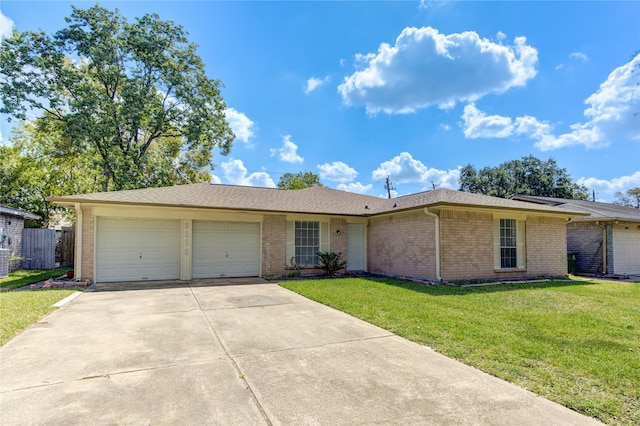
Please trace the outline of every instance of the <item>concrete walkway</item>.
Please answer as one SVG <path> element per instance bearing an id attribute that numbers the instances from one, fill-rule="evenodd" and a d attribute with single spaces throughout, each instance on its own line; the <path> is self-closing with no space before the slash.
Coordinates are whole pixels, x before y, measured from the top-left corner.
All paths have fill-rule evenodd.
<path id="1" fill-rule="evenodd" d="M 591 419 L 350 316 L 304 298 L 277 285 L 258 280 L 218 282 L 164 283 L 146 283 L 133 286 L 136 290 L 119 291 L 122 286 L 103 287 L 103 291 L 85 292 L 0 348 L 0 424 L 7 425 L 367 425 L 577 425 L 599 424 Z"/>

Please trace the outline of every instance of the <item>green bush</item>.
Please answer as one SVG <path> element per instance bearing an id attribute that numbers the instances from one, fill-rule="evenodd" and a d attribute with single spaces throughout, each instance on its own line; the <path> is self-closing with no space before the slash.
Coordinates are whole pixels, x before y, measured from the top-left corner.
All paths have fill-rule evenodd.
<path id="1" fill-rule="evenodd" d="M 325 252 L 318 252 L 317 254 L 322 265 L 322 268 L 327 276 L 334 276 L 336 272 L 346 267 L 348 261 L 343 261 L 341 258 L 341 253 Z"/>

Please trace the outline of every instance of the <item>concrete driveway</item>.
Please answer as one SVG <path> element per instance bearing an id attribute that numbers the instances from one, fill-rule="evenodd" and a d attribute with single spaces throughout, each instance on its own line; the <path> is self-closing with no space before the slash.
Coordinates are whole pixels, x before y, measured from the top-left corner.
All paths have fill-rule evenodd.
<path id="1" fill-rule="evenodd" d="M 556 404 L 343 313 L 304 298 L 277 285 L 257 280 L 220 281 L 181 283 L 143 283 L 134 290 L 86 292 L 47 317 L 0 349 L 0 425 L 69 425 L 73 424 L 146 425 L 394 425 L 579 425 L 599 423 Z"/>

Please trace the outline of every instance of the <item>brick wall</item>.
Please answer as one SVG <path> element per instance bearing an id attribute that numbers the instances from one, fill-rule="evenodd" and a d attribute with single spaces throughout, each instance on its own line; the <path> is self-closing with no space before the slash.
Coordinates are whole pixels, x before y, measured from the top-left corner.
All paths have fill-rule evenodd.
<path id="1" fill-rule="evenodd" d="M 346 219 L 342 218 L 331 218 L 329 228 L 329 238 L 330 242 L 329 251 L 336 253 L 341 253 L 341 259 L 346 260 L 347 256 L 347 223 Z M 336 233 L 339 229 L 340 234 Z"/>
<path id="2" fill-rule="evenodd" d="M 495 276 L 494 267 L 493 238 L 493 217 L 491 213 L 449 210 L 441 210 L 440 215 L 441 253 L 441 274 L 444 281 L 480 278 L 491 278 Z"/>
<path id="3" fill-rule="evenodd" d="M 22 256 L 22 231 L 24 228 L 24 219 L 20 217 L 0 215 L 0 225 L 4 230 L 4 235 L 7 237 L 1 247 L 9 250 L 9 257 L 16 256 Z M 20 260 L 17 260 L 9 262 L 9 271 L 11 272 L 20 268 L 21 262 Z"/>
<path id="4" fill-rule="evenodd" d="M 556 218 L 532 216 L 528 216 L 526 223 L 527 276 L 555 276 L 566 275 L 568 271 L 567 258 L 567 225 L 564 218 Z"/>
<path id="5" fill-rule="evenodd" d="M 572 251 L 577 253 L 576 262 L 576 272 L 582 274 L 586 274 L 590 275 L 602 272 L 603 262 L 603 230 L 594 223 L 586 223 L 572 222 L 567 225 L 567 250 Z"/>
<path id="6" fill-rule="evenodd" d="M 262 276 L 285 274 L 286 258 L 286 217 L 283 215 L 265 215 L 263 219 L 262 228 Z"/>
<path id="7" fill-rule="evenodd" d="M 94 250 L 95 244 L 95 216 L 91 207 L 82 207 L 82 220 L 83 218 L 82 227 L 82 257 L 81 261 L 82 269 L 82 276 L 76 278 L 81 278 L 95 280 Z"/>
<path id="8" fill-rule="evenodd" d="M 436 280 L 435 243 L 435 219 L 420 212 L 416 212 L 371 219 L 369 230 L 369 239 L 368 262 L 370 272 L 398 276 L 408 276 Z"/>

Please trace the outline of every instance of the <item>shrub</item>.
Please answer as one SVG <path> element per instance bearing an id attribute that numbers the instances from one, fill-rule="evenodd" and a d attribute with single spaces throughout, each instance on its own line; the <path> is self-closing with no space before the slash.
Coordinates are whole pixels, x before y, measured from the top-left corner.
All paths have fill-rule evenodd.
<path id="1" fill-rule="evenodd" d="M 336 272 L 346 267 L 348 261 L 343 261 L 341 258 L 341 253 L 325 252 L 318 252 L 317 254 L 322 265 L 322 268 L 327 276 L 334 276 Z"/>

